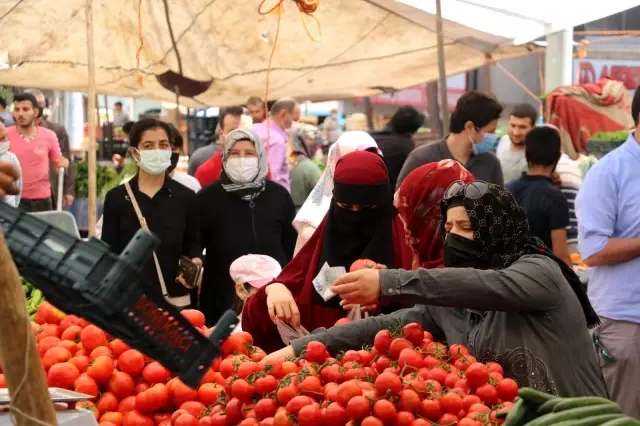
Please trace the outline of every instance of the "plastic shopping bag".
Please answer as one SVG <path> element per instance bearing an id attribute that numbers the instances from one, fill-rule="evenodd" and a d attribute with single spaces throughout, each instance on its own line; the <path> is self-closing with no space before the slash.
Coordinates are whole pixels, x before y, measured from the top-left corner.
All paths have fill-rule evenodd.
<path id="1" fill-rule="evenodd" d="M 351 319 L 349 320 L 353 321 L 370 317 L 368 312 L 362 312 L 361 307 L 361 305 L 355 305 L 349 312 L 346 318 Z"/>
<path id="2" fill-rule="evenodd" d="M 276 326 L 282 340 L 285 345 L 289 345 L 292 341 L 310 334 L 304 327 L 295 328 L 288 324 L 280 320 L 276 320 Z"/>

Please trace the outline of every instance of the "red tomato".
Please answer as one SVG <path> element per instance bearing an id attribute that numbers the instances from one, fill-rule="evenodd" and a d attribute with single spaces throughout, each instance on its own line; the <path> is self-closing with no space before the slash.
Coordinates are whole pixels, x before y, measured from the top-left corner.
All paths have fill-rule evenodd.
<path id="1" fill-rule="evenodd" d="M 96 397 L 100 394 L 99 388 L 95 380 L 90 377 L 85 373 L 83 373 L 74 381 L 74 391 Z M 103 410 L 99 409 L 101 413 L 102 412 L 111 411 L 113 410 Z M 116 406 L 117 409 L 117 403 Z"/>
<path id="2" fill-rule="evenodd" d="M 350 380 L 339 385 L 337 392 L 337 401 L 345 408 L 350 399 L 356 396 L 362 395 L 362 389 L 357 381 Z"/>
<path id="3" fill-rule="evenodd" d="M 205 315 L 201 312 L 197 310 L 193 309 L 185 309 L 180 312 L 183 317 L 190 323 L 195 327 L 205 327 Z"/>
<path id="4" fill-rule="evenodd" d="M 343 425 L 350 419 L 346 410 L 343 406 L 336 402 L 331 402 L 327 407 L 324 413 L 324 420 L 327 425 Z"/>
<path id="5" fill-rule="evenodd" d="M 393 339 L 389 330 L 381 330 L 375 335 L 374 340 L 374 347 L 379 354 L 386 354 L 388 351 L 393 340 Z"/>
<path id="6" fill-rule="evenodd" d="M 329 357 L 329 354 L 324 344 L 320 342 L 312 341 L 307 344 L 305 352 L 305 359 L 310 362 L 321 363 L 325 361 L 325 359 Z"/>
<path id="7" fill-rule="evenodd" d="M 119 371 L 115 371 L 107 383 L 106 389 L 114 394 L 118 399 L 122 399 L 126 397 L 130 396 L 134 394 L 135 385 L 134 381 L 130 375 L 124 372 Z"/>
<path id="8" fill-rule="evenodd" d="M 118 357 L 123 353 L 128 350 L 131 349 L 128 345 L 121 340 L 119 339 L 114 339 L 108 343 L 108 347 L 110 351 L 111 351 L 114 357 Z"/>
<path id="9" fill-rule="evenodd" d="M 341 318 L 333 325 L 335 326 L 339 326 L 352 322 L 351 319 L 347 318 Z"/>
<path id="10" fill-rule="evenodd" d="M 394 359 L 398 359 L 399 356 L 402 350 L 409 348 L 413 348 L 413 344 L 409 340 L 402 338 L 397 338 L 392 340 L 389 349 L 389 356 Z"/>
<path id="11" fill-rule="evenodd" d="M 463 409 L 468 412 L 469 412 L 469 410 L 472 405 L 481 403 L 481 399 L 478 396 L 474 395 L 466 395 L 462 400 L 463 405 Z"/>
<path id="12" fill-rule="evenodd" d="M 193 416 L 197 418 L 201 416 L 204 412 L 206 410 L 206 406 L 200 402 L 196 401 L 188 401 L 181 404 L 180 409 L 185 411 Z"/>
<path id="13" fill-rule="evenodd" d="M 197 399 L 198 393 L 197 391 L 185 385 L 180 379 L 176 378 L 171 380 L 169 387 L 170 398 L 176 406 L 179 406 L 185 402 L 189 401 L 193 401 Z"/>
<path id="14" fill-rule="evenodd" d="M 82 330 L 80 337 L 83 348 L 90 353 L 92 351 L 96 348 L 100 346 L 107 346 L 108 342 L 105 334 L 102 330 L 97 327 L 93 325 L 89 325 Z"/>
<path id="15" fill-rule="evenodd" d="M 113 359 L 113 355 L 107 346 L 99 346 L 90 352 L 89 359 L 94 360 L 101 356 L 106 356 Z"/>
<path id="16" fill-rule="evenodd" d="M 469 355 L 468 349 L 463 345 L 459 344 L 452 344 L 449 349 L 449 354 L 452 360 L 456 360 L 460 358 L 461 357 L 465 357 Z"/>
<path id="17" fill-rule="evenodd" d="M 6 380 L 4 374 L 0 374 L 0 388 L 2 389 L 6 389 L 7 387 L 7 385 Z"/>
<path id="18" fill-rule="evenodd" d="M 398 365 L 401 370 L 405 370 L 408 372 L 412 371 L 416 371 L 422 367 L 424 360 L 421 354 L 412 348 L 408 348 L 402 350 L 399 355 L 398 360 Z"/>
<path id="19" fill-rule="evenodd" d="M 106 384 L 112 376 L 114 371 L 114 365 L 113 361 L 110 357 L 104 356 L 100 356 L 91 363 L 87 369 L 87 374 L 96 381 L 99 385 Z"/>
<path id="20" fill-rule="evenodd" d="M 169 392 L 167 388 L 164 384 L 155 384 L 155 385 L 143 392 L 136 395 L 136 409 L 144 413 L 152 413 L 158 411 L 167 406 L 169 399 Z"/>
<path id="21" fill-rule="evenodd" d="M 442 414 L 442 411 L 439 400 L 430 400 L 426 399 L 421 402 L 419 411 L 421 415 L 430 420 L 434 421 L 439 419 Z"/>
<path id="22" fill-rule="evenodd" d="M 375 417 L 371 416 L 369 416 L 362 420 L 362 421 L 359 426 L 384 426 L 384 423 L 379 419 Z"/>
<path id="23" fill-rule="evenodd" d="M 375 383 L 375 388 L 379 395 L 382 396 L 386 395 L 387 393 L 391 395 L 395 395 L 399 394 L 402 388 L 402 382 L 400 378 L 396 375 L 392 373 L 382 373 L 376 378 Z"/>
<path id="24" fill-rule="evenodd" d="M 207 383 L 199 387 L 198 392 L 198 400 L 206 405 L 211 405 L 216 403 L 221 397 L 225 395 L 224 387 L 214 383 Z"/>
<path id="25" fill-rule="evenodd" d="M 483 363 L 475 362 L 468 366 L 465 372 L 465 376 L 468 383 L 471 387 L 478 387 L 488 382 L 489 377 L 489 373 L 486 367 Z"/>
<path id="26" fill-rule="evenodd" d="M 294 397 L 287 403 L 286 408 L 288 412 L 296 416 L 302 408 L 307 405 L 310 405 L 314 403 L 313 399 L 307 396 L 300 395 Z"/>
<path id="27" fill-rule="evenodd" d="M 55 346 L 47 350 L 42 359 L 45 369 L 48 370 L 52 365 L 68 361 L 72 356 L 71 352 L 64 348 Z"/>
<path id="28" fill-rule="evenodd" d="M 371 410 L 371 404 L 369 400 L 364 396 L 355 396 L 349 400 L 346 407 L 348 415 L 351 419 L 358 420 L 362 420 L 370 414 Z"/>
<path id="29" fill-rule="evenodd" d="M 488 383 L 481 386 L 476 389 L 475 393 L 482 401 L 488 405 L 494 405 L 498 403 L 499 396 L 496 388 Z"/>
<path id="30" fill-rule="evenodd" d="M 471 405 L 467 411 L 469 413 L 488 413 L 492 410 L 491 409 L 485 405 L 481 403 L 478 403 Z"/>
<path id="31" fill-rule="evenodd" d="M 53 365 L 49 370 L 47 376 L 47 383 L 49 387 L 57 387 L 70 390 L 74 389 L 74 382 L 80 375 L 80 373 L 73 363 L 66 362 Z"/>
<path id="32" fill-rule="evenodd" d="M 119 404 L 118 409 L 119 412 L 124 414 L 129 412 L 135 410 L 136 397 L 134 396 L 130 396 L 121 400 Z"/>
<path id="33" fill-rule="evenodd" d="M 418 411 L 421 402 L 419 395 L 414 391 L 409 389 L 405 389 L 400 392 L 400 399 L 397 404 L 397 408 L 402 411 L 407 411 L 414 412 Z"/>
<path id="34" fill-rule="evenodd" d="M 295 385 L 289 385 L 279 388 L 276 392 L 276 401 L 281 405 L 285 405 L 292 399 L 296 396 L 298 390 Z"/>
<path id="35" fill-rule="evenodd" d="M 438 419 L 437 424 L 440 425 L 449 425 L 454 424 L 458 422 L 458 418 L 455 414 L 445 413 Z"/>
<path id="36" fill-rule="evenodd" d="M 440 398 L 440 404 L 442 408 L 445 413 L 449 413 L 456 414 L 462 410 L 463 408 L 462 398 L 457 394 L 453 392 L 450 392 Z"/>
<path id="37" fill-rule="evenodd" d="M 254 386 L 256 391 L 259 395 L 263 396 L 276 390 L 278 386 L 278 382 L 276 378 L 270 375 L 258 378 L 254 383 Z"/>
<path id="38" fill-rule="evenodd" d="M 230 335 L 223 343 L 221 349 L 224 357 L 231 354 L 241 354 L 248 355 L 250 347 L 253 346 L 253 339 L 250 333 L 244 332 L 241 332 Z"/>
<path id="39" fill-rule="evenodd" d="M 39 341 L 38 345 L 38 349 L 40 357 L 41 357 L 50 349 L 57 346 L 61 341 L 58 337 L 52 336 L 45 336 Z"/>
<path id="40" fill-rule="evenodd" d="M 227 404 L 225 408 L 226 417 L 229 425 L 239 423 L 244 418 L 243 411 L 243 406 L 241 401 L 236 398 L 232 398 Z"/>
<path id="41" fill-rule="evenodd" d="M 76 343 L 80 342 L 80 335 L 83 329 L 83 328 L 78 325 L 71 325 L 65 329 L 64 330 L 61 335 L 61 339 L 64 340 L 72 341 Z"/>
<path id="42" fill-rule="evenodd" d="M 496 387 L 498 394 L 499 398 L 505 401 L 514 401 L 518 394 L 519 389 L 517 383 L 513 379 L 507 378 L 498 382 Z"/>
<path id="43" fill-rule="evenodd" d="M 258 419 L 265 419 L 271 417 L 273 417 L 276 413 L 278 406 L 277 402 L 274 400 L 269 398 L 265 398 L 258 401 L 254 408 L 255 413 Z"/>
<path id="44" fill-rule="evenodd" d="M 410 412 L 406 411 L 399 411 L 398 413 L 397 420 L 395 426 L 411 426 L 414 420 L 415 420 L 415 416 Z"/>
<path id="45" fill-rule="evenodd" d="M 141 414 L 141 413 L 136 410 L 126 412 L 124 419 L 123 426 L 155 426 L 154 421 L 150 418 Z"/>
<path id="46" fill-rule="evenodd" d="M 36 342 L 40 343 L 41 341 L 47 337 L 54 337 L 59 338 L 60 335 L 60 331 L 58 326 L 54 324 L 46 324 L 41 326 L 40 330 L 36 337 Z"/>
<path id="47" fill-rule="evenodd" d="M 113 393 L 109 392 L 104 392 L 106 393 L 101 394 L 96 403 L 96 408 L 102 413 L 113 412 L 118 410 L 119 401 Z"/>
<path id="48" fill-rule="evenodd" d="M 141 374 L 145 367 L 145 362 L 143 354 L 138 351 L 134 349 L 130 349 L 121 354 L 118 358 L 118 368 L 122 371 L 128 374 L 133 377 L 137 377 L 140 373 Z"/>
<path id="49" fill-rule="evenodd" d="M 440 367 L 437 367 L 430 370 L 427 379 L 436 381 L 442 385 L 443 385 L 447 384 L 445 382 L 448 374 L 449 374 L 446 370 Z M 456 381 L 458 379 L 457 375 L 456 377 Z"/>
<path id="50" fill-rule="evenodd" d="M 245 379 L 234 380 L 231 386 L 231 395 L 236 398 L 243 402 L 247 402 L 251 400 L 255 393 L 255 387 L 247 382 Z"/>
<path id="51" fill-rule="evenodd" d="M 384 399 L 380 399 L 375 402 L 373 406 L 373 414 L 379 419 L 386 423 L 394 423 L 397 418 L 397 411 L 394 405 L 389 401 Z"/>
<path id="52" fill-rule="evenodd" d="M 97 421 L 99 417 L 99 412 L 98 410 L 92 402 L 88 401 L 83 401 L 75 404 L 75 408 L 78 409 L 83 409 L 91 412 L 94 416 Z"/>
<path id="53" fill-rule="evenodd" d="M 123 424 L 124 418 L 124 414 L 116 411 L 111 411 L 113 412 L 107 412 L 101 415 L 100 419 L 100 423 L 106 422 L 110 422 L 115 425 L 117 426 L 121 426 Z"/>
<path id="54" fill-rule="evenodd" d="M 404 337 L 408 339 L 409 341 L 415 345 L 420 345 L 424 338 L 424 331 L 423 326 L 416 322 L 414 322 L 404 326 L 402 329 L 402 333 Z"/>
<path id="55" fill-rule="evenodd" d="M 316 426 L 321 423 L 322 417 L 322 411 L 317 403 L 312 404 L 308 405 L 301 408 L 298 414 L 298 420 L 299 426 Z"/>
<path id="56" fill-rule="evenodd" d="M 488 362 L 486 365 L 487 369 L 489 372 L 490 373 L 494 372 L 504 375 L 504 371 L 502 367 L 499 363 L 493 362 Z"/>
<path id="57" fill-rule="evenodd" d="M 377 263 L 372 260 L 368 259 L 359 259 L 352 263 L 350 267 L 349 272 L 353 272 L 362 269 L 374 269 L 377 267 Z"/>

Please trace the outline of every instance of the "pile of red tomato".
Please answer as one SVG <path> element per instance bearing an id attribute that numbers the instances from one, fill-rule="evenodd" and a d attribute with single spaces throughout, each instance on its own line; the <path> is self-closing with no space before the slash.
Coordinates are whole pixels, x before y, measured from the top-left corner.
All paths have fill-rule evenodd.
<path id="1" fill-rule="evenodd" d="M 498 363 L 478 363 L 463 345 L 445 346 L 432 340 L 432 335 L 415 322 L 395 332 L 385 330 L 378 332 L 371 348 L 348 351 L 337 358 L 331 358 L 323 344 L 311 341 L 300 358 L 285 361 L 267 360 L 263 351 L 253 345 L 252 336 L 245 332 L 236 333 L 223 343 L 223 357 L 216 359 L 197 389 L 189 388 L 161 365 L 78 317 L 64 314 L 46 302 L 40 307 L 33 328 L 49 386 L 63 388 L 95 396 L 94 400 L 76 404 L 93 412 L 100 426 L 190 426 L 205 425 L 228 426 L 272 425 L 279 426 L 428 426 L 435 425 L 485 426 L 500 423 L 495 412 L 511 409 L 519 388 L 513 380 L 503 378 L 503 369 Z M 194 326 L 207 334 L 202 313 L 188 309 L 182 313 Z M 6 387 L 4 376 L 0 374 L 0 387 Z"/>

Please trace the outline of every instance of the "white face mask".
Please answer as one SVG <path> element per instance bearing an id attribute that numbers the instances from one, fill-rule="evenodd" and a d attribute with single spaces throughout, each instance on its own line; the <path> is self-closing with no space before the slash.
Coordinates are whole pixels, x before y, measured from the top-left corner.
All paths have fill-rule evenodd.
<path id="1" fill-rule="evenodd" d="M 171 166 L 171 158 L 172 150 L 163 150 L 155 149 L 153 150 L 148 150 L 138 151 L 140 158 L 138 162 L 138 166 L 151 175 L 159 175 L 165 173 L 167 169 Z"/>
<path id="2" fill-rule="evenodd" d="M 259 167 L 257 157 L 251 158 L 229 158 L 226 162 L 224 169 L 225 172 L 232 181 L 239 184 L 252 182 L 258 174 Z"/>
<path id="3" fill-rule="evenodd" d="M 9 151 L 10 146 L 10 142 L 6 140 L 2 141 L 0 141 L 0 155 L 5 153 Z"/>

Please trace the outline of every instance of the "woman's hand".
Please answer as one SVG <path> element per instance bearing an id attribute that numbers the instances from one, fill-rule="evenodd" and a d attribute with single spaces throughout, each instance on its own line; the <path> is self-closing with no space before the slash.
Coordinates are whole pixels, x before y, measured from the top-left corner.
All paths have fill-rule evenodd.
<path id="1" fill-rule="evenodd" d="M 266 360 L 285 360 L 288 358 L 295 357 L 295 353 L 291 345 L 270 354 L 265 357 Z"/>
<path id="2" fill-rule="evenodd" d="M 19 191 L 18 187 L 16 183 L 20 176 L 18 169 L 10 162 L 1 161 L 0 164 L 0 199 L 4 198 L 5 195 L 18 195 Z"/>
<path id="3" fill-rule="evenodd" d="M 278 319 L 290 324 L 295 328 L 300 327 L 300 314 L 296 303 L 290 291 L 282 283 L 274 283 L 267 286 L 265 290 L 267 297 L 267 306 L 271 320 L 274 322 Z"/>
<path id="4" fill-rule="evenodd" d="M 358 304 L 365 306 L 378 303 L 380 296 L 380 273 L 378 269 L 362 269 L 357 271 L 345 274 L 336 279 L 332 287 L 333 292 L 341 296 L 345 304 Z"/>

